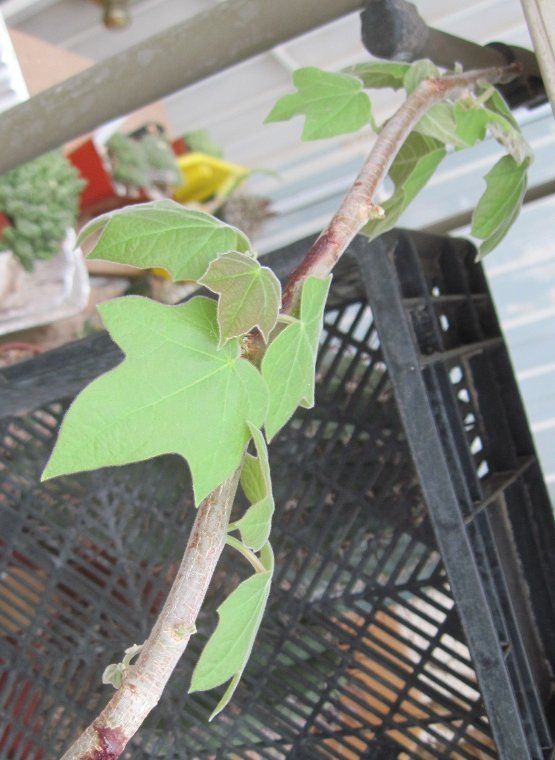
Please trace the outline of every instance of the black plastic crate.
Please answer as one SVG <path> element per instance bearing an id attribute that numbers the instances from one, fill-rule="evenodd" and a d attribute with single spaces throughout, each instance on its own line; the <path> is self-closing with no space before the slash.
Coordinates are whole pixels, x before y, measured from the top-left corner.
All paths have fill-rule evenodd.
<path id="1" fill-rule="evenodd" d="M 301 412 L 270 447 L 277 507 L 273 537 L 277 566 L 270 604 L 249 665 L 231 706 L 211 724 L 206 721 L 217 694 L 186 695 L 192 666 L 215 619 L 215 607 L 246 571 L 238 557 L 226 549 L 199 622 L 199 629 L 159 705 L 130 746 L 126 758 L 174 758 L 544 758 L 553 750 L 546 724 L 553 658 L 553 565 L 548 556 L 554 525 L 539 467 L 483 273 L 468 242 L 395 231 L 370 245 L 358 239 L 338 270 L 326 316 L 317 372 L 317 408 Z M 121 354 L 103 333 L 0 372 L 0 718 L 0 757 L 9 760 L 53 760 L 100 708 L 112 691 L 100 684 L 101 671 L 131 644 L 144 640 L 171 583 L 193 516 L 186 468 L 177 456 L 38 484 L 38 478 L 67 403 L 93 376 L 119 362 Z M 305 241 L 270 255 L 272 265 L 284 275 L 307 248 Z"/>

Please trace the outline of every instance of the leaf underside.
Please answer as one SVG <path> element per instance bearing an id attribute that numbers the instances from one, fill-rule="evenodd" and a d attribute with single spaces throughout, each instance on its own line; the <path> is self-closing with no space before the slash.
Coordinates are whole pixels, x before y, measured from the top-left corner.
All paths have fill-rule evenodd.
<path id="1" fill-rule="evenodd" d="M 241 475 L 241 486 L 251 505 L 239 521 L 234 524 L 234 529 L 239 530 L 242 542 L 254 551 L 259 551 L 268 540 L 270 534 L 272 517 L 275 506 L 273 497 L 268 453 L 265 441 L 261 431 L 252 425 L 249 425 L 256 449 L 257 457 L 246 454 Z"/>
<path id="2" fill-rule="evenodd" d="M 407 63 L 387 61 L 379 61 L 375 62 L 366 62 L 352 66 L 344 70 L 344 73 L 360 78 L 365 88 L 386 88 L 399 89 L 404 87 L 404 78 L 411 65 Z"/>
<path id="3" fill-rule="evenodd" d="M 77 242 L 78 246 L 96 231 L 101 230 L 101 234 L 89 257 L 133 266 L 145 269 L 157 267 L 166 269 L 174 280 L 196 280 L 203 275 L 211 261 L 221 254 L 233 250 L 243 252 L 250 250 L 249 241 L 239 230 L 204 212 L 189 209 L 171 200 L 163 200 L 140 204 L 136 204 L 114 212 L 110 212 L 95 219 L 83 228 Z"/>
<path id="4" fill-rule="evenodd" d="M 267 390 L 260 374 L 254 366 L 240 357 L 238 342 L 235 338 L 219 351 L 215 303 L 207 298 L 197 297 L 180 306 L 166 306 L 142 297 L 131 296 L 109 301 L 101 306 L 100 310 L 107 329 L 126 354 L 123 363 L 93 382 L 78 395 L 65 416 L 55 448 L 44 472 L 43 479 L 106 466 L 127 464 L 168 453 L 178 453 L 186 459 L 191 470 L 195 500 L 197 504 L 238 468 L 251 433 L 246 420 L 258 426 L 263 423 L 267 407 Z"/>
<path id="5" fill-rule="evenodd" d="M 314 374 L 318 343 L 322 325 L 325 304 L 331 281 L 331 276 L 324 279 L 309 277 L 304 283 L 301 295 L 300 318 L 292 324 L 288 325 L 269 345 L 262 362 L 261 370 L 269 391 L 269 408 L 265 426 L 267 440 L 271 440 L 278 431 L 290 418 L 299 404 L 309 408 L 314 405 Z"/>
<path id="6" fill-rule="evenodd" d="M 479 258 L 483 257 L 497 246 L 507 233 L 519 214 L 527 184 L 527 172 L 529 161 L 518 164 L 512 156 L 506 155 L 498 161 L 485 177 L 486 189 L 473 212 L 471 234 L 483 240 L 480 247 Z"/>
<path id="7" fill-rule="evenodd" d="M 403 85 L 408 95 L 413 93 L 421 82 L 427 79 L 440 76 L 439 70 L 431 60 L 427 59 L 424 59 L 413 62 L 404 74 Z"/>
<path id="8" fill-rule="evenodd" d="M 218 608 L 219 621 L 215 630 L 203 650 L 193 672 L 189 692 L 202 691 L 214 688 L 232 679 L 222 698 L 211 715 L 210 720 L 224 708 L 231 698 L 249 658 L 265 609 L 270 589 L 274 560 L 270 545 L 266 544 L 261 553 L 261 559 L 266 571 L 254 574 L 241 583 Z"/>
<path id="9" fill-rule="evenodd" d="M 221 345 L 230 338 L 247 334 L 253 327 L 258 327 L 266 342 L 276 323 L 281 302 L 281 285 L 275 274 L 267 267 L 261 266 L 259 262 L 247 255 L 236 252 L 229 252 L 212 261 L 199 282 L 220 296 L 217 312 Z"/>
<path id="10" fill-rule="evenodd" d="M 423 135 L 430 137 L 439 141 L 446 145 L 452 145 L 456 147 L 466 147 L 467 143 L 461 138 L 458 132 L 454 109 L 455 109 L 455 104 L 448 102 L 434 104 L 414 127 L 415 131 Z"/>
<path id="11" fill-rule="evenodd" d="M 305 115 L 305 122 L 302 136 L 302 140 L 312 140 L 331 137 L 356 131 L 368 123 L 371 118 L 371 106 L 369 98 L 362 88 L 362 83 L 358 78 L 342 73 L 334 73 L 326 72 L 314 67 L 304 67 L 293 73 L 293 83 L 298 91 L 280 98 L 266 119 L 266 123 L 288 120 L 297 115 Z"/>
<path id="12" fill-rule="evenodd" d="M 447 153 L 442 143 L 429 137 L 413 132 L 408 136 L 396 157 L 390 169 L 389 174 L 395 185 L 395 192 L 389 199 L 382 204 L 385 214 L 384 218 L 370 221 L 363 229 L 363 233 L 372 239 L 393 228 L 406 208 L 429 180 Z"/>

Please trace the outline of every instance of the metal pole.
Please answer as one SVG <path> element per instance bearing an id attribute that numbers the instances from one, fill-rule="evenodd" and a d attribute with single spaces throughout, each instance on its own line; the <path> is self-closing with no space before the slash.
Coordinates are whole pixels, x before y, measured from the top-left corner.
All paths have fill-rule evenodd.
<path id="1" fill-rule="evenodd" d="M 521 0 L 528 27 L 542 74 L 546 90 L 549 96 L 552 108 L 555 116 L 555 5 L 552 0 Z"/>
<path id="2" fill-rule="evenodd" d="M 87 132 L 112 119 L 126 114 L 310 30 L 361 8 L 360 0 L 228 0 L 150 38 L 50 88 L 6 112 L 0 116 L 0 174 Z"/>

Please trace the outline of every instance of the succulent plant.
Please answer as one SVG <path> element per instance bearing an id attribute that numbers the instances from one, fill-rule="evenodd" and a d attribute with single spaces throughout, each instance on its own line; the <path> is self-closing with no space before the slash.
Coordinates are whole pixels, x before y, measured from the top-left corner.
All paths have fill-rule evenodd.
<path id="1" fill-rule="evenodd" d="M 151 182 L 168 186 L 179 186 L 182 182 L 181 173 L 177 164 L 175 155 L 167 138 L 162 135 L 150 134 L 146 134 L 140 141 L 140 145 L 144 153 L 145 158 L 148 165 Z"/>
<path id="2" fill-rule="evenodd" d="M 139 137 L 132 137 L 119 133 L 115 133 L 106 144 L 111 165 L 113 178 L 127 187 L 135 189 L 152 187 L 156 185 L 166 188 L 179 185 L 181 181 L 181 175 L 170 144 L 165 136 L 158 134 L 145 134 Z"/>
<path id="3" fill-rule="evenodd" d="M 149 183 L 148 162 L 140 143 L 135 139 L 116 132 L 106 143 L 106 147 L 111 166 L 111 172 L 114 179 L 127 187 L 134 188 L 146 187 Z"/>
<path id="4" fill-rule="evenodd" d="M 27 271 L 32 271 L 35 260 L 45 260 L 51 258 L 57 253 L 69 227 L 74 225 L 77 217 L 79 195 L 85 184 L 77 171 L 61 152 L 56 151 L 44 155 L 7 173 L 0 177 L 0 210 L 9 220 L 10 226 L 3 230 L 0 240 L 0 249 L 9 250 L 16 256 Z"/>

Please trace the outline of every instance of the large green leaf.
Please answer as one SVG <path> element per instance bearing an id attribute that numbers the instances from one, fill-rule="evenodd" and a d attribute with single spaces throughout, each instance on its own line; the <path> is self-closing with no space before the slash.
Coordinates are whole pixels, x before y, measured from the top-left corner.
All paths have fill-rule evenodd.
<path id="1" fill-rule="evenodd" d="M 205 274 L 198 281 L 220 296 L 218 304 L 218 319 L 221 345 L 230 338 L 247 334 L 253 327 L 258 327 L 266 341 L 276 323 L 281 303 L 281 284 L 271 269 L 260 265 L 258 261 L 242 253 L 231 252 L 217 258 L 211 262 Z"/>
<path id="2" fill-rule="evenodd" d="M 265 426 L 267 439 L 270 440 L 289 419 L 299 404 L 310 408 L 314 403 L 315 365 L 319 338 L 322 326 L 324 308 L 331 280 L 331 276 L 324 279 L 309 277 L 304 283 L 301 295 L 300 318 L 285 328 L 270 344 L 262 361 L 261 370 L 269 391 L 269 408 Z"/>
<path id="3" fill-rule="evenodd" d="M 365 88 L 386 88 L 399 89 L 404 87 L 404 78 L 407 71 L 411 68 L 411 64 L 407 63 L 391 61 L 378 61 L 376 62 L 366 62 L 352 66 L 344 70 L 344 73 L 357 77 L 362 80 Z"/>
<path id="4" fill-rule="evenodd" d="M 389 199 L 382 204 L 385 214 L 383 219 L 372 220 L 361 231 L 371 239 L 393 228 L 401 215 L 414 198 L 427 183 L 446 153 L 444 146 L 438 141 L 415 132 L 408 136 L 396 157 L 390 169 L 389 174 L 395 185 L 395 192 Z"/>
<path id="5" fill-rule="evenodd" d="M 527 184 L 527 172 L 529 161 L 518 164 L 512 156 L 506 155 L 498 161 L 485 177 L 486 183 L 486 189 L 473 212 L 471 234 L 484 241 L 480 247 L 480 259 L 490 252 L 504 237 L 517 217 L 521 207 Z"/>
<path id="6" fill-rule="evenodd" d="M 369 122 L 371 118 L 371 106 L 369 98 L 362 88 L 362 83 L 358 78 L 342 73 L 332 73 L 323 71 L 315 67 L 306 67 L 293 72 L 293 83 L 297 88 L 298 92 L 280 98 L 266 119 L 266 123 L 288 120 L 294 116 L 304 114 L 305 119 L 302 140 L 312 140 L 331 137 L 356 131 Z"/>
<path id="7" fill-rule="evenodd" d="M 238 467 L 251 434 L 246 420 L 258 426 L 264 422 L 267 405 L 267 390 L 260 374 L 255 367 L 239 355 L 239 344 L 235 338 L 219 351 L 215 301 L 197 297 L 180 306 L 166 306 L 142 297 L 126 297 L 107 302 L 99 307 L 107 329 L 126 354 L 124 361 L 114 369 L 95 380 L 78 395 L 66 414 L 55 448 L 44 472 L 43 479 L 80 471 L 144 460 L 166 453 L 178 453 L 187 459 L 192 475 L 195 500 L 197 504 Z"/>
<path id="8" fill-rule="evenodd" d="M 255 574 L 242 582 L 218 608 L 219 621 L 217 626 L 202 652 L 193 673 L 189 692 L 209 690 L 232 679 L 222 698 L 209 719 L 214 717 L 227 705 L 233 694 L 248 661 L 263 615 L 269 594 L 274 563 L 273 554 L 270 545 L 266 544 L 261 553 L 261 559 L 266 571 Z"/>
<path id="9" fill-rule="evenodd" d="M 237 229 L 206 213 L 189 209 L 169 199 L 129 206 L 123 209 L 105 214 L 93 220 L 82 229 L 77 242 L 77 246 L 99 229 L 103 231 L 89 257 L 144 268 L 160 267 L 166 269 L 174 280 L 197 280 L 206 270 L 210 262 L 220 254 L 233 250 L 244 252 L 250 248 L 248 239 Z"/>
<path id="10" fill-rule="evenodd" d="M 275 508 L 272 487 L 267 447 L 262 434 L 258 428 L 250 426 L 257 453 L 256 457 L 246 453 L 241 476 L 241 486 L 251 504 L 240 520 L 230 525 L 230 530 L 239 530 L 242 542 L 255 551 L 259 551 L 268 540 L 270 534 L 272 517 Z"/>

